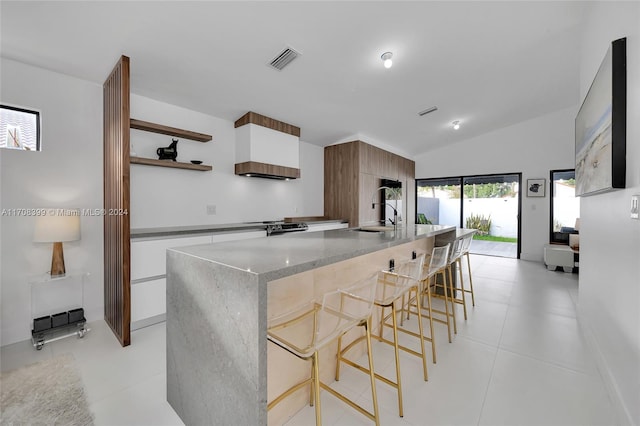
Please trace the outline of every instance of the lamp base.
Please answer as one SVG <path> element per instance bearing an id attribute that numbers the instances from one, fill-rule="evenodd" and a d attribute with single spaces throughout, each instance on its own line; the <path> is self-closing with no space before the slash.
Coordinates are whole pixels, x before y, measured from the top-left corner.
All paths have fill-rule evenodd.
<path id="1" fill-rule="evenodd" d="M 64 276 L 66 273 L 64 261 L 63 249 L 62 242 L 53 242 L 53 251 L 51 269 L 51 277 L 57 277 Z"/>

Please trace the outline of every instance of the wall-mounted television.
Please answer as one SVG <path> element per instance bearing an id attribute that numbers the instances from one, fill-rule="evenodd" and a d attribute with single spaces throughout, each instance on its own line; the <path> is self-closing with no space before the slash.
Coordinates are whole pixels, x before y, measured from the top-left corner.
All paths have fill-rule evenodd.
<path id="1" fill-rule="evenodd" d="M 41 120 L 39 111 L 33 110 L 2 104 L 0 107 L 0 148 L 30 151 L 41 151 Z"/>

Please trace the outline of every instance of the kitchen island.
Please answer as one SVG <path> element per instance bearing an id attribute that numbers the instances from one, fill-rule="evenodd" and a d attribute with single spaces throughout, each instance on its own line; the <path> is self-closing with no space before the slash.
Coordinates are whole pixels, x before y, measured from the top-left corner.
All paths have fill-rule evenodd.
<path id="1" fill-rule="evenodd" d="M 281 235 L 273 237 L 178 248 L 167 250 L 167 400 L 187 425 L 218 424 L 267 425 L 267 394 L 276 393 L 301 374 L 308 374 L 308 368 L 275 349 L 267 349 L 267 319 L 287 311 L 311 299 L 318 300 L 327 291 L 346 286 L 388 266 L 389 259 L 410 258 L 412 250 L 429 252 L 433 246 L 455 237 L 455 226 L 417 225 L 386 232 L 364 232 L 349 229 Z M 302 395 L 290 404 L 280 404 L 271 422 L 276 423 L 297 410 L 307 397 Z M 326 370 L 332 370 L 325 361 Z"/>

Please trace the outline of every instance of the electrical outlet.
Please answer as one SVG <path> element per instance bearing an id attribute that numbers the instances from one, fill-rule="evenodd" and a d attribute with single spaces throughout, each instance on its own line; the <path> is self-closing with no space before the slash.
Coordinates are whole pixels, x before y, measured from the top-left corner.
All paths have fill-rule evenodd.
<path id="1" fill-rule="evenodd" d="M 207 205 L 206 208 L 207 215 L 216 215 L 216 205 Z"/>
<path id="2" fill-rule="evenodd" d="M 631 203 L 630 218 L 638 220 L 640 217 L 640 205 L 639 207 L 640 199 L 640 195 L 633 195 L 631 198 Z"/>

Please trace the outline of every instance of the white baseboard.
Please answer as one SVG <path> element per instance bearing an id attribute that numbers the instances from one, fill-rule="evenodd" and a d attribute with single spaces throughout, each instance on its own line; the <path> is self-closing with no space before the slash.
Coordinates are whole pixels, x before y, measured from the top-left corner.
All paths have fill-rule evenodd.
<path id="1" fill-rule="evenodd" d="M 578 325 L 595 359 L 598 370 L 602 378 L 616 415 L 617 424 L 623 426 L 635 426 L 631 414 L 625 405 L 616 382 L 613 376 L 590 325 L 588 320 L 578 306 Z"/>
<path id="2" fill-rule="evenodd" d="M 159 323 L 166 321 L 166 312 L 155 316 L 143 319 L 133 322 L 131 322 L 130 326 L 130 330 L 133 331 Z"/>

